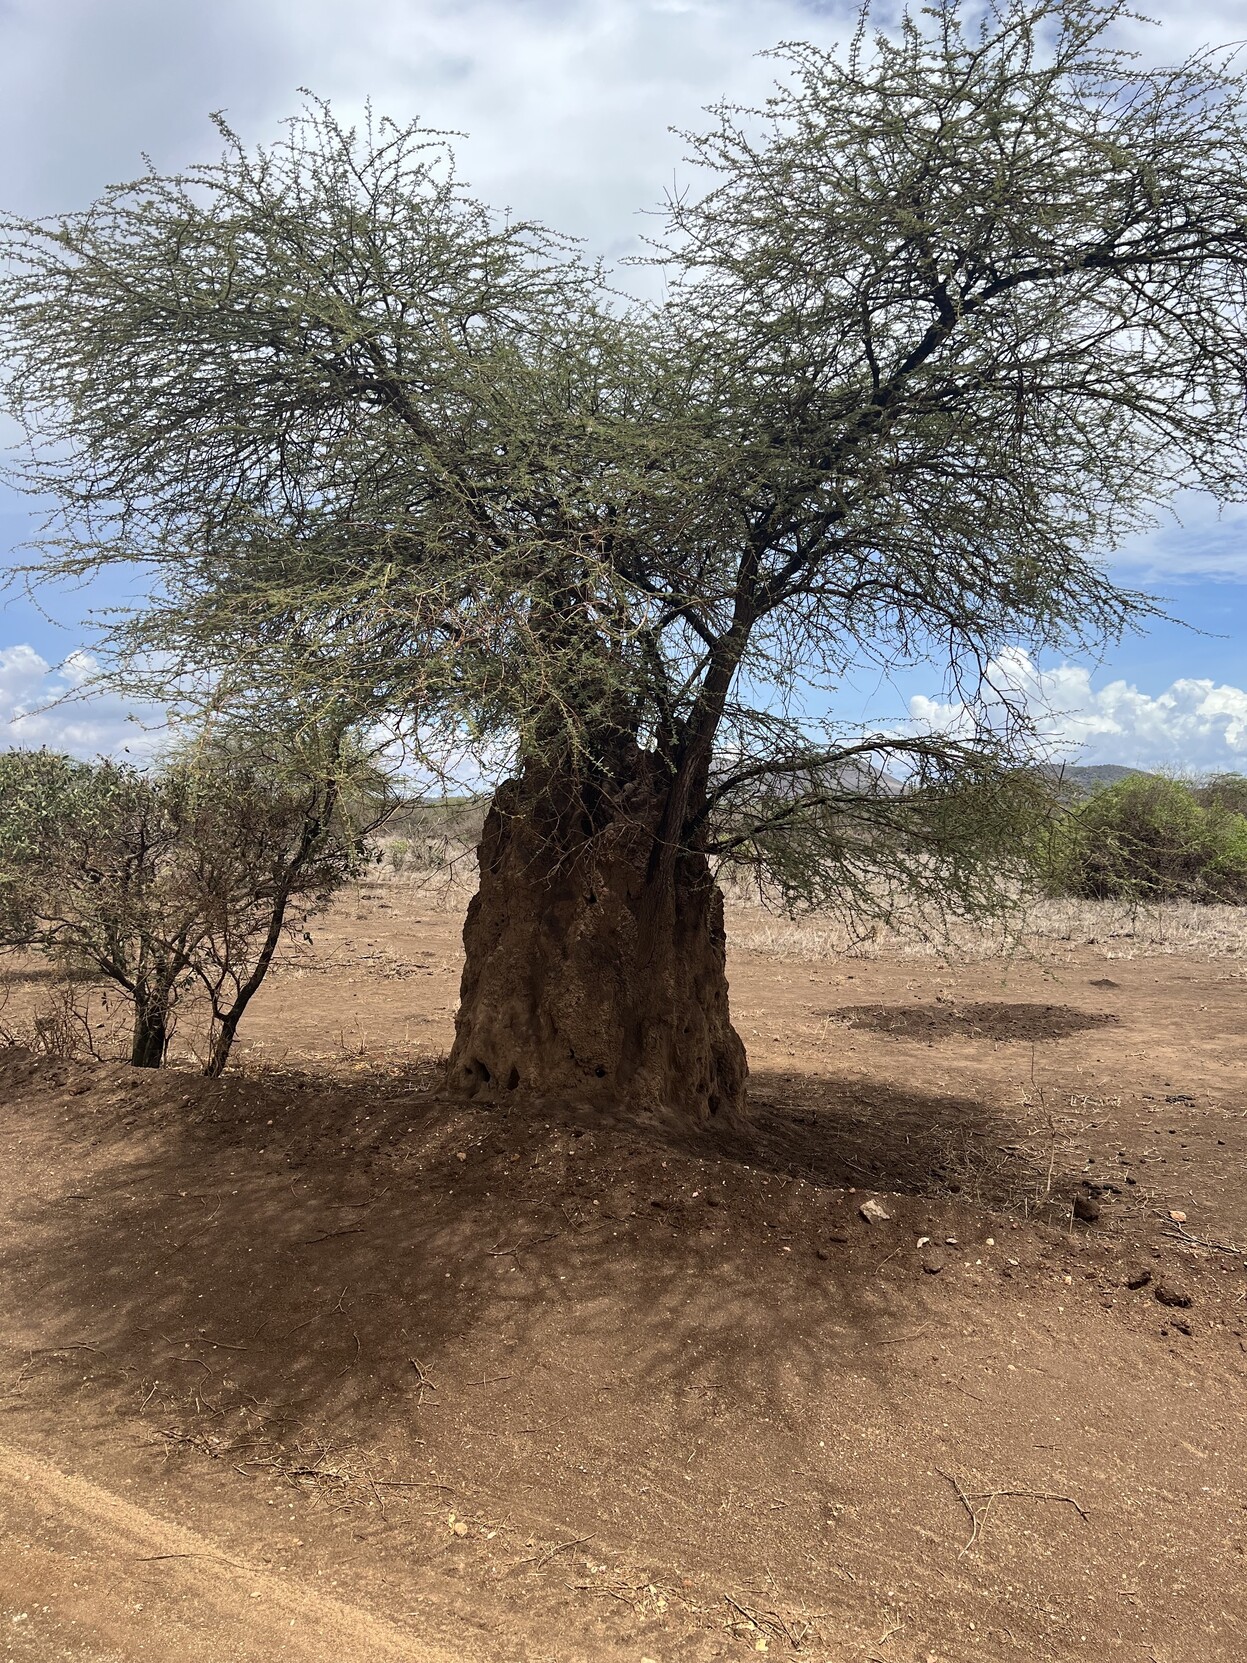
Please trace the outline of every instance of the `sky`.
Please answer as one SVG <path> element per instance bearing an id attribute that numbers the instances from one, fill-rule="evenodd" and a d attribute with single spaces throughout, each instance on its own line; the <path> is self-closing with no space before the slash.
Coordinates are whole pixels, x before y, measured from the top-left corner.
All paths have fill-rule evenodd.
<path id="1" fill-rule="evenodd" d="M 811 0 L 213 0 L 0 0 L 0 209 L 33 215 L 85 207 L 107 184 L 139 175 L 145 152 L 163 172 L 218 154 L 210 113 L 221 109 L 248 143 L 271 139 L 306 87 L 349 117 L 370 98 L 376 111 L 454 131 L 461 171 L 484 200 L 581 236 L 589 250 L 616 262 L 640 248 L 648 211 L 692 175 L 675 129 L 697 127 L 703 107 L 723 96 L 749 103 L 766 94 L 777 68 L 758 54 L 786 38 L 832 46 L 852 35 L 854 6 Z M 1247 766 L 1247 509 L 1217 515 L 1214 505 L 1196 495 L 1174 505 L 1181 518 L 1112 555 L 1116 576 L 1162 597 L 1173 618 L 1106 650 L 1101 660 L 1010 657 L 997 671 L 1034 706 L 1052 751 L 1074 760 L 1201 771 Z M 47 745 L 81 754 L 147 754 L 157 742 L 158 713 L 129 706 L 119 697 L 76 699 L 91 674 L 91 613 L 129 600 L 117 577 L 84 589 L 0 596 L 0 744 Z M 1174 60 L 1203 43 L 1226 43 L 1247 32 L 1241 0 L 1157 0 L 1158 27 L 1130 26 L 1130 43 L 1152 61 Z M 841 689 L 832 712 L 850 723 L 957 722 L 934 670 Z M 11 564 L 36 523 L 31 504 L 0 484 L 0 562 Z"/>

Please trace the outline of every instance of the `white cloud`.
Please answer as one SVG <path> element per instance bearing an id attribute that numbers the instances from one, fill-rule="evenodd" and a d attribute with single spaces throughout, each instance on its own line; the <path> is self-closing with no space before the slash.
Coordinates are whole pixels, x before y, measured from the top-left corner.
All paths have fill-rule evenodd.
<path id="1" fill-rule="evenodd" d="M 1168 503 L 1165 515 L 1155 530 L 1130 538 L 1114 553 L 1110 563 L 1116 574 L 1130 582 L 1161 589 L 1209 579 L 1247 583 L 1247 509 L 1230 507 L 1220 510 L 1214 500 L 1200 492 L 1187 491 L 1178 494 Z"/>
<path id="2" fill-rule="evenodd" d="M 0 649 L 0 748 L 45 748 L 85 758 L 126 756 L 141 762 L 162 743 L 164 723 L 162 713 L 141 707 L 115 693 L 91 689 L 98 667 L 88 654 L 76 652 L 54 667 L 27 644 Z"/>
<path id="3" fill-rule="evenodd" d="M 376 112 L 466 134 L 457 146 L 463 172 L 486 200 L 583 236 L 595 253 L 615 256 L 635 243 L 640 211 L 656 206 L 681 164 L 683 146 L 668 126 L 700 125 L 702 107 L 726 95 L 749 102 L 766 95 L 778 69 L 756 55 L 783 39 L 810 38 L 828 46 L 852 33 L 855 7 L 788 0 L 355 0 L 220 0 L 208 7 L 191 0 L 91 0 L 16 0 L 0 17 L 0 205 L 36 213 L 83 205 L 111 181 L 136 175 L 146 151 L 162 170 L 211 157 L 220 149 L 207 114 L 222 107 L 247 143 L 272 137 L 306 85 L 349 119 L 371 98 Z"/>
<path id="4" fill-rule="evenodd" d="M 988 701 L 988 717 L 1002 714 L 1004 698 L 1020 703 L 1034 723 L 1045 751 L 1054 758 L 1086 763 L 1106 763 L 1200 773 L 1222 770 L 1247 770 L 1247 690 L 1199 678 L 1182 678 L 1154 696 L 1121 679 L 1095 688 L 1092 670 L 1075 663 L 1040 669 L 1025 652 L 1010 649 L 990 665 L 989 681 L 1000 690 L 1002 701 Z M 974 723 L 965 703 L 919 695 L 908 702 L 913 725 L 923 731 L 968 731 Z"/>

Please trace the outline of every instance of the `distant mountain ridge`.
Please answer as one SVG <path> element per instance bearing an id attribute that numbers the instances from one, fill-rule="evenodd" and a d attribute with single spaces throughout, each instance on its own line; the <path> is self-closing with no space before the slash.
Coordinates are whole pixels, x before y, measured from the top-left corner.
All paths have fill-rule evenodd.
<path id="1" fill-rule="evenodd" d="M 1089 796 L 1119 783 L 1125 779 L 1145 774 L 1150 771 L 1123 765 L 1105 763 L 1080 765 L 1054 765 L 1051 772 L 1080 795 Z"/>

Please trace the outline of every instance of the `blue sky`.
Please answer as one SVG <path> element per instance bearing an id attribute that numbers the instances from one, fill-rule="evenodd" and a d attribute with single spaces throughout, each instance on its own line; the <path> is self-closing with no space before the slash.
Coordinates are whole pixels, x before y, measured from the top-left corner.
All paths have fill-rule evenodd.
<path id="1" fill-rule="evenodd" d="M 687 173 L 672 126 L 696 126 L 702 106 L 723 95 L 748 101 L 765 93 L 774 71 L 757 53 L 783 39 L 842 40 L 851 33 L 853 7 L 795 0 L 302 0 L 0 0 L 0 207 L 33 214 L 85 206 L 106 183 L 138 174 L 143 151 L 165 170 L 217 153 L 209 112 L 221 108 L 249 142 L 271 137 L 306 85 L 349 116 L 370 97 L 378 111 L 465 133 L 456 146 L 463 172 L 486 200 L 573 231 L 594 251 L 616 260 L 637 248 L 646 210 Z M 1247 767 L 1247 510 L 1218 519 L 1210 504 L 1195 496 L 1180 504 L 1182 519 L 1114 556 L 1121 579 L 1158 592 L 1193 631 L 1164 622 L 1108 651 L 1101 663 L 1056 660 L 1005 666 L 1034 701 L 1049 706 L 1048 733 L 1055 748 L 1093 760 L 1188 768 Z M 70 691 L 88 677 L 89 610 L 124 598 L 116 580 L 83 593 L 46 593 L 41 609 L 19 595 L 0 601 L 0 743 L 48 743 L 88 753 L 150 746 L 151 736 L 116 697 L 15 719 Z M 1157 29 L 1131 26 L 1132 43 L 1151 60 L 1174 59 L 1203 42 L 1225 42 L 1244 32 L 1240 4 L 1165 2 Z M 949 714 L 935 673 L 915 672 L 882 689 L 872 680 L 840 695 L 839 714 L 871 721 Z M 0 487 L 0 560 L 7 561 L 34 524 L 26 502 Z"/>

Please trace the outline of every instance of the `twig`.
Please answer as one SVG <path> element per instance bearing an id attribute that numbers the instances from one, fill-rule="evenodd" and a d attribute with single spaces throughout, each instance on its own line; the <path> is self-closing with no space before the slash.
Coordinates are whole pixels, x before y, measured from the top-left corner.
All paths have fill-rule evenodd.
<path id="1" fill-rule="evenodd" d="M 217 1554 L 207 1553 L 187 1552 L 183 1553 L 167 1553 L 154 1555 L 134 1556 L 131 1562 L 154 1562 L 172 1560 L 197 1558 L 210 1559 L 244 1571 L 251 1571 L 250 1567 Z"/>
<path id="2" fill-rule="evenodd" d="M 921 1336 L 933 1326 L 933 1322 L 927 1322 L 908 1333 L 879 1339 L 873 1343 L 880 1346 L 885 1345 L 907 1343 Z"/>
<path id="3" fill-rule="evenodd" d="M 315 1312 L 310 1316 L 283 1333 L 280 1337 L 284 1340 L 322 1317 L 334 1314 L 346 1314 L 342 1301 L 348 1288 L 344 1288 L 338 1297 L 337 1304 L 325 1311 Z"/>
<path id="4" fill-rule="evenodd" d="M 568 1549 L 584 1544 L 594 1539 L 592 1533 L 581 1537 L 553 1544 L 549 1546 L 537 1555 L 519 1560 L 518 1564 L 534 1563 L 535 1568 L 540 1569 L 552 1558 L 557 1554 Z"/>
<path id="5" fill-rule="evenodd" d="M 1088 1511 L 1072 1496 L 1053 1492 L 1043 1492 L 1022 1488 L 1005 1488 L 979 1492 L 966 1492 L 955 1477 L 942 1469 L 934 1469 L 951 1484 L 970 1517 L 972 1524 L 971 1536 L 958 1553 L 958 1558 L 963 1557 L 980 1538 L 992 1505 L 998 1498 L 1021 1498 L 1062 1502 L 1072 1506 L 1086 1522 L 1090 1522 Z M 974 1506 L 975 1501 L 985 1503 L 980 1514 Z"/>
<path id="6" fill-rule="evenodd" d="M 513 1247 L 504 1249 L 498 1248 L 487 1250 L 486 1256 L 511 1256 L 540 1244 L 557 1238 L 560 1232 L 551 1232 L 519 1243 Z"/>
<path id="7" fill-rule="evenodd" d="M 357 1334 L 352 1330 L 352 1337 L 355 1342 L 355 1356 L 348 1361 L 335 1377 L 337 1380 L 358 1364 L 361 1352 L 361 1343 Z"/>
<path id="8" fill-rule="evenodd" d="M 98 1355 L 98 1348 L 87 1342 L 71 1342 L 63 1346 L 46 1347 L 29 1349 L 25 1361 L 14 1380 L 13 1386 L 7 1390 L 15 1393 L 16 1389 L 25 1384 L 28 1375 L 38 1357 L 45 1355 L 57 1355 L 77 1349 L 86 1349 Z"/>
<path id="9" fill-rule="evenodd" d="M 752 1627 L 760 1631 L 769 1631 L 774 1635 L 782 1635 L 795 1649 L 802 1641 L 794 1637 L 786 1620 L 774 1612 L 751 1611 L 731 1596 L 724 1594 L 723 1598 L 727 1604 L 737 1611 Z"/>
<path id="10" fill-rule="evenodd" d="M 408 1361 L 411 1367 L 416 1371 L 417 1377 L 418 1402 L 423 1403 L 423 1393 L 425 1389 L 437 1391 L 437 1384 L 431 1377 L 419 1360 L 409 1356 Z"/>
<path id="11" fill-rule="evenodd" d="M 222 1199 L 218 1198 L 216 1207 L 208 1218 L 202 1225 L 181 1241 L 177 1243 L 156 1262 L 162 1265 L 170 1258 L 204 1234 L 220 1213 L 223 1203 Z"/>
<path id="12" fill-rule="evenodd" d="M 329 1231 L 315 1237 L 299 1241 L 296 1245 L 312 1245 L 333 1238 L 355 1233 L 363 1233 L 364 1225 L 357 1225 Z"/>
<path id="13" fill-rule="evenodd" d="M 1161 1231 L 1162 1235 L 1180 1240 L 1185 1243 L 1247 1259 L 1247 1249 L 1237 1246 L 1214 1241 L 1191 1234 L 1179 1225 L 1175 1224 L 1173 1228 Z"/>

